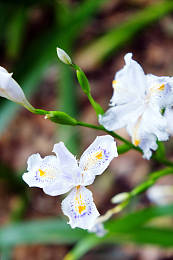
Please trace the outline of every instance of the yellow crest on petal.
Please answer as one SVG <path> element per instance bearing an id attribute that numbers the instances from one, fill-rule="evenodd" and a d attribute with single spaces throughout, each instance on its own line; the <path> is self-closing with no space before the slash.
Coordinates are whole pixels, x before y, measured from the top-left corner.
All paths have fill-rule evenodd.
<path id="1" fill-rule="evenodd" d="M 94 156 L 99 160 L 103 158 L 103 152 L 101 151 L 99 152 Z"/>
<path id="2" fill-rule="evenodd" d="M 115 80 L 113 80 L 112 83 L 114 90 L 116 86 L 117 85 L 117 81 Z"/>
<path id="3" fill-rule="evenodd" d="M 134 145 L 137 146 L 140 144 L 140 140 L 139 139 L 135 139 L 134 141 Z"/>
<path id="4" fill-rule="evenodd" d="M 83 211 L 87 210 L 86 209 L 86 205 L 84 200 L 81 194 L 80 189 L 80 185 L 76 186 L 76 191 L 75 204 L 75 208 L 76 212 L 80 214 L 81 215 Z"/>
<path id="5" fill-rule="evenodd" d="M 158 90 L 163 91 L 165 87 L 165 85 L 163 84 L 160 86 L 159 86 Z"/>
<path id="6" fill-rule="evenodd" d="M 43 176 L 46 175 L 46 172 L 40 169 L 38 170 L 41 178 Z"/>
<path id="7" fill-rule="evenodd" d="M 99 160 L 103 159 L 103 151 L 101 151 L 103 150 L 99 151 L 90 155 L 87 160 L 86 164 L 84 168 L 85 171 L 89 169 L 89 168 L 94 166 L 97 162 Z"/>

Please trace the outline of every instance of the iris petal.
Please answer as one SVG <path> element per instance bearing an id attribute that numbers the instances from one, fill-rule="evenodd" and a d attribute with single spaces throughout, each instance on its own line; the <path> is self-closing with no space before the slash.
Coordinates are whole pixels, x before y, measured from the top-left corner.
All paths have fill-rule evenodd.
<path id="1" fill-rule="evenodd" d="M 62 209 L 63 213 L 69 217 L 69 224 L 70 224 L 72 228 L 74 228 L 78 227 L 84 229 L 88 229 L 92 227 L 95 222 L 96 218 L 100 215 L 93 201 L 93 199 L 91 191 L 90 191 L 84 187 L 80 186 L 79 186 L 75 188 L 70 192 L 70 193 L 62 202 Z"/>

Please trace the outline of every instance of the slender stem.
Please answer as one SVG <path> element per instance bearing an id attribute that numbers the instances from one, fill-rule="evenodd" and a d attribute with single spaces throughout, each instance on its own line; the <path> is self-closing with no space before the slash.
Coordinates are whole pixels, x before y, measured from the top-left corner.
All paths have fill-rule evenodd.
<path id="1" fill-rule="evenodd" d="M 173 167 L 173 162 L 170 161 L 165 158 L 156 158 L 158 157 L 154 155 L 156 154 L 153 154 L 152 159 L 153 159 L 167 166 Z"/>
<path id="2" fill-rule="evenodd" d="M 91 128 L 99 130 L 104 130 L 104 127 L 100 126 L 94 125 L 80 121 L 77 121 L 77 125 L 83 126 L 89 128 Z"/>
<path id="3" fill-rule="evenodd" d="M 83 126 L 86 127 L 95 129 L 103 131 L 109 134 L 115 138 L 116 138 L 121 141 L 125 144 L 131 149 L 133 149 L 140 152 L 141 154 L 142 152 L 142 150 L 138 147 L 134 145 L 129 141 L 122 137 L 116 133 L 112 131 L 109 131 L 102 126 L 98 126 L 86 123 L 81 121 L 77 121 L 77 125 Z M 167 166 L 173 166 L 173 162 L 170 161 L 164 158 L 160 158 L 160 157 L 158 158 L 156 154 L 153 154 L 152 159 L 153 159 L 161 163 L 162 163 Z"/>
<path id="4" fill-rule="evenodd" d="M 173 174 L 173 167 L 167 167 L 167 168 L 157 171 L 154 172 L 149 175 L 146 181 L 134 188 L 130 193 L 130 197 L 133 197 L 143 192 L 153 185 L 154 184 L 155 184 L 157 180 L 161 177 L 164 177 L 166 175 Z"/>
<path id="5" fill-rule="evenodd" d="M 128 204 L 128 203 L 127 199 L 126 201 L 124 201 L 120 204 L 113 208 L 107 211 L 104 215 L 100 216 L 97 220 L 98 223 L 102 223 L 110 219 L 114 214 L 118 213 L 124 209 Z"/>
<path id="6" fill-rule="evenodd" d="M 169 167 L 152 173 L 148 176 L 147 180 L 137 186 L 130 192 L 129 193 L 129 197 L 121 203 L 115 207 L 107 211 L 105 214 L 98 218 L 98 221 L 99 223 L 104 222 L 111 218 L 114 214 L 118 213 L 121 211 L 128 205 L 132 198 L 145 191 L 149 188 L 154 184 L 155 184 L 158 179 L 169 174 L 173 174 L 173 168 Z"/>
<path id="7" fill-rule="evenodd" d="M 109 134 L 115 138 L 116 138 L 121 141 L 128 145 L 129 147 L 138 151 L 142 153 L 142 150 L 138 147 L 137 147 L 134 145 L 129 141 L 122 137 L 116 133 L 112 131 L 109 131 L 102 126 L 98 126 L 90 124 L 84 122 L 78 121 L 77 124 L 78 125 L 86 127 L 95 129 L 104 131 L 105 132 Z"/>
<path id="8" fill-rule="evenodd" d="M 101 125 L 99 126 L 95 125 L 80 121 L 78 121 L 75 119 L 74 118 L 75 125 L 83 126 L 84 127 L 95 129 L 103 131 L 107 133 L 113 137 L 121 141 L 126 145 L 129 147 L 122 147 L 119 149 L 121 154 L 131 149 L 133 149 L 142 153 L 142 149 L 141 151 L 140 147 L 136 146 L 129 141 L 122 137 L 116 133 L 112 131 L 109 131 L 106 129 Z M 160 154 L 160 153 L 155 152 L 157 153 L 153 154 L 152 159 L 153 159 L 161 163 L 162 163 L 167 166 L 173 166 L 173 162 L 172 162 L 168 160 L 164 157 L 163 152 L 161 157 Z M 55 111 L 47 111 L 40 109 L 35 109 L 33 113 L 38 114 L 46 115 L 50 113 L 57 112 Z"/>

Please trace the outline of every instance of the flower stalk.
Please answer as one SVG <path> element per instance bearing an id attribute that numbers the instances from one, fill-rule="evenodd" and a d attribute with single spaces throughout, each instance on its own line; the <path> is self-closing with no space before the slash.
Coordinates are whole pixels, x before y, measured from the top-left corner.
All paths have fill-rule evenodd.
<path id="1" fill-rule="evenodd" d="M 122 154 L 130 150 L 131 149 L 135 150 L 141 153 L 142 153 L 142 149 L 141 151 L 140 147 L 136 146 L 126 139 L 122 137 L 116 133 L 112 131 L 110 131 L 106 129 L 102 126 L 95 125 L 80 121 L 79 121 L 65 113 L 61 111 L 48 111 L 40 109 L 35 109 L 33 112 L 33 113 L 43 115 L 45 115 L 45 118 L 50 120 L 54 122 L 55 123 L 64 124 L 66 125 L 81 126 L 89 128 L 103 131 L 106 133 L 107 133 L 113 137 L 123 142 L 123 145 L 118 146 L 118 153 L 121 154 Z M 153 159 L 167 166 L 173 167 L 173 162 L 170 161 L 166 159 L 163 153 L 162 152 L 162 156 L 157 156 L 160 154 L 157 152 L 152 155 L 152 159 Z M 158 146 L 161 147 L 161 144 Z"/>
<path id="2" fill-rule="evenodd" d="M 105 214 L 100 217 L 99 217 L 97 221 L 100 223 L 102 223 L 110 219 L 113 215 L 118 213 L 120 212 L 131 202 L 132 198 L 133 198 L 140 194 L 144 192 L 156 183 L 156 181 L 160 178 L 170 174 L 173 174 L 173 167 L 167 167 L 167 168 L 151 173 L 146 180 L 134 188 L 131 192 L 127 193 L 126 194 L 127 199 L 123 200 L 120 204 L 107 211 Z M 116 195 L 122 195 L 120 194 L 122 193 L 118 194 Z"/>
<path id="3" fill-rule="evenodd" d="M 97 115 L 98 116 L 104 114 L 104 110 L 103 109 L 93 98 L 91 94 L 91 89 L 90 84 L 84 72 L 78 65 L 74 64 L 68 54 L 63 50 L 59 48 L 57 48 L 57 54 L 59 59 L 65 64 L 69 65 L 74 69 L 76 73 L 77 79 L 83 91 L 87 96 L 90 103 L 94 109 Z"/>

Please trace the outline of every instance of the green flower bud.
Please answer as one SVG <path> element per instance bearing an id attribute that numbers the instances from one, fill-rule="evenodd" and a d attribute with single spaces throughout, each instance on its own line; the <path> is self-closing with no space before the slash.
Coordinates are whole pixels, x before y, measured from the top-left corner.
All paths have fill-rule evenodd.
<path id="1" fill-rule="evenodd" d="M 85 74 L 82 70 L 77 69 L 76 72 L 77 78 L 80 85 L 85 94 L 87 94 L 87 96 L 90 92 L 90 86 L 87 78 Z"/>
<path id="2" fill-rule="evenodd" d="M 77 120 L 73 118 L 67 114 L 63 112 L 59 111 L 50 111 L 46 114 L 45 118 L 48 119 L 49 119 L 54 122 L 59 124 L 68 125 L 77 125 Z"/>

